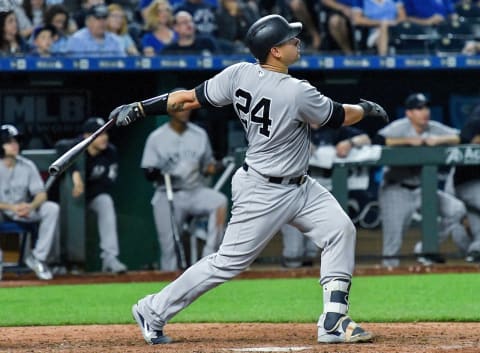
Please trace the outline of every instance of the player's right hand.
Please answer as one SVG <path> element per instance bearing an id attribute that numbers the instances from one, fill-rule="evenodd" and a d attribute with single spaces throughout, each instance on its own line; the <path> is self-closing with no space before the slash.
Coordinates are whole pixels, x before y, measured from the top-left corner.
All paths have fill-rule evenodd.
<path id="1" fill-rule="evenodd" d="M 114 109 L 109 115 L 109 119 L 116 119 L 116 126 L 126 126 L 139 119 L 145 117 L 142 106 L 140 102 L 136 102 L 125 105 L 120 106 Z"/>

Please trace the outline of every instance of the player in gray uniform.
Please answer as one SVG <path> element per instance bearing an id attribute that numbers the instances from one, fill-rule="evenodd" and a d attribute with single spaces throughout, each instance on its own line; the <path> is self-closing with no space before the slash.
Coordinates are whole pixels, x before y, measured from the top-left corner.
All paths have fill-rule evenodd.
<path id="1" fill-rule="evenodd" d="M 468 247 L 466 259 L 467 262 L 480 262 L 480 178 L 480 165 L 468 165 L 456 166 L 453 179 L 455 194 L 458 198 L 464 202 L 467 208 L 467 215 L 470 232 L 472 236 L 472 240 Z M 471 117 L 467 120 L 460 133 L 461 142 L 465 144 L 480 144 L 480 105 L 473 112 Z"/>
<path id="2" fill-rule="evenodd" d="M 35 164 L 30 160 L 19 155 L 20 149 L 17 139 L 19 135 L 18 130 L 12 125 L 7 124 L 0 127 L 2 147 L 0 151 L 2 158 L 0 162 L 0 207 L 1 213 L 0 218 L 28 223 L 39 222 L 38 237 L 34 249 L 25 261 L 28 267 L 34 271 L 39 279 L 46 280 L 52 279 L 53 275 L 46 262 L 56 239 L 58 239 L 58 226 L 59 208 L 58 204 L 47 200 L 47 195 L 43 181 Z"/>
<path id="3" fill-rule="evenodd" d="M 248 142 L 245 163 L 235 173 L 232 180 L 232 214 L 222 243 L 217 253 L 205 257 L 185 271 L 182 275 L 158 293 L 146 296 L 133 306 L 132 311 L 146 341 L 151 344 L 169 343 L 171 339 L 163 333 L 164 326 L 171 318 L 205 292 L 238 275 L 250 265 L 284 224 L 293 224 L 322 249 L 320 282 L 323 287 L 324 306 L 318 322 L 318 342 L 363 342 L 372 340 L 372 334 L 365 331 L 348 316 L 348 298 L 353 270 L 356 232 L 352 222 L 332 195 L 316 181 L 306 175 L 309 159 L 309 122 L 338 128 L 358 122 L 366 115 L 387 118 L 385 111 L 376 103 L 363 101 L 357 105 L 340 104 L 323 95 L 306 81 L 296 79 L 288 74 L 288 67 L 300 58 L 298 35 L 302 27 L 301 23 L 288 23 L 282 16 L 270 15 L 261 18 L 251 26 L 246 36 L 246 44 L 259 63 L 240 63 L 230 66 L 192 90 L 180 91 L 117 107 L 110 115 L 120 127 L 148 115 L 194 109 L 207 105 L 220 106 L 232 104 L 245 129 Z"/>
<path id="4" fill-rule="evenodd" d="M 156 189 L 152 201 L 153 212 L 161 253 L 161 270 L 172 271 L 178 270 L 178 261 L 174 248 L 174 243 L 170 218 L 170 212 L 162 173 L 171 174 L 174 193 L 173 201 L 178 230 L 188 216 L 209 215 L 206 243 L 202 251 L 202 256 L 210 255 L 218 249 L 224 232 L 226 215 L 227 201 L 226 197 L 221 193 L 205 186 L 204 174 L 214 174 L 219 168 L 213 157 L 211 146 L 206 131 L 200 127 L 189 122 L 190 111 L 179 112 L 170 113 L 170 122 L 159 127 L 149 135 L 144 149 L 141 166 L 145 171 L 147 179 L 155 183 Z"/>
<path id="5" fill-rule="evenodd" d="M 382 220 L 383 240 L 383 265 L 387 267 L 399 267 L 399 259 L 395 257 L 399 254 L 402 243 L 403 235 L 412 221 L 412 216 L 421 204 L 421 190 L 420 185 L 421 167 L 385 167 L 383 180 L 379 192 L 379 202 Z M 431 121 L 429 103 L 424 94 L 417 93 L 408 96 L 405 103 L 406 111 L 406 117 L 394 121 L 378 131 L 375 142 L 389 146 L 418 146 L 425 145 L 429 146 L 455 144 L 459 143 L 459 131 L 435 121 Z M 465 252 L 469 242 L 465 229 L 461 222 L 466 214 L 466 209 L 463 203 L 452 195 L 438 189 L 439 213 L 442 219 L 439 235 L 439 242 L 443 242 L 451 233 L 454 241 L 461 251 Z M 422 254 L 422 245 L 420 241 L 415 247 L 414 252 L 418 254 Z M 433 261 L 422 255 L 419 260 L 427 265 Z"/>

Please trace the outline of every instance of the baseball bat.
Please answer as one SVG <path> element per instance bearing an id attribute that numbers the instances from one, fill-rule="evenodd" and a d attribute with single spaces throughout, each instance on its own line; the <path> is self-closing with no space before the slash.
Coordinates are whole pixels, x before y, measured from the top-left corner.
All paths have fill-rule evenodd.
<path id="1" fill-rule="evenodd" d="M 178 266 L 182 269 L 186 269 L 187 267 L 184 249 L 183 245 L 182 245 L 177 225 L 174 213 L 173 196 L 173 191 L 170 174 L 164 172 L 164 176 L 166 191 L 167 199 L 169 204 L 170 218 L 175 248 L 177 257 Z"/>
<path id="2" fill-rule="evenodd" d="M 114 118 L 107 121 L 103 126 L 98 129 L 91 135 L 80 142 L 71 148 L 50 165 L 48 170 L 49 174 L 55 178 L 62 174 L 87 147 L 101 134 L 109 129 L 115 125 L 116 118 Z"/>
<path id="3" fill-rule="evenodd" d="M 230 161 L 224 171 L 218 180 L 215 184 L 213 188 L 214 190 L 219 191 L 223 186 L 225 183 L 227 179 L 231 175 L 235 168 L 236 167 L 234 161 Z"/>

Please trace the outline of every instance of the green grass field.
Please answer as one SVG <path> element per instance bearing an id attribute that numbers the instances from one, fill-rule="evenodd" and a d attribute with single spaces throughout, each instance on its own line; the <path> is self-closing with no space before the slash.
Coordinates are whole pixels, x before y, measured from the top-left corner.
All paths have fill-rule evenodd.
<path id="1" fill-rule="evenodd" d="M 424 274 L 420 275 L 360 277 L 354 278 L 350 298 L 350 314 L 356 321 L 363 322 L 465 321 L 480 321 L 480 302 L 477 298 L 480 288 L 480 276 L 476 274 Z M 0 326 L 88 324 L 112 324 L 133 323 L 130 312 L 131 305 L 145 295 L 157 292 L 167 283 L 151 283 L 94 284 L 88 285 L 53 285 L 36 287 L 0 288 Z M 317 280 L 313 278 L 299 278 L 301 279 L 241 280 L 233 280 L 207 293 L 178 315 L 172 322 L 316 322 L 322 309 L 322 292 Z"/>

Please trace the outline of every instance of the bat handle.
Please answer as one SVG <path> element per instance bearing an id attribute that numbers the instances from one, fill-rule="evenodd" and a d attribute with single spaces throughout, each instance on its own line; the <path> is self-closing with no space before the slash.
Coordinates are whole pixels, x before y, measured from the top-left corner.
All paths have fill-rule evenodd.
<path id="1" fill-rule="evenodd" d="M 171 179 L 170 174 L 166 173 L 165 172 L 164 177 L 166 190 L 167 200 L 172 201 L 173 199 L 173 195 Z"/>

